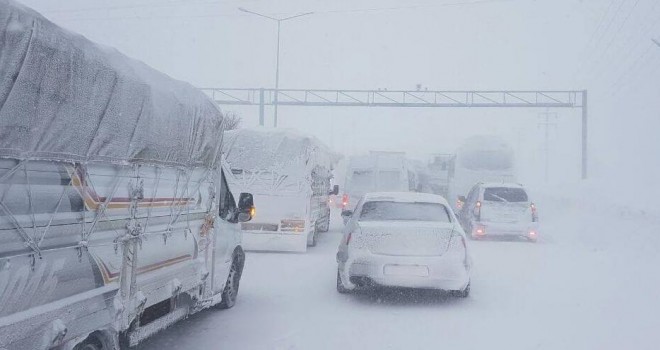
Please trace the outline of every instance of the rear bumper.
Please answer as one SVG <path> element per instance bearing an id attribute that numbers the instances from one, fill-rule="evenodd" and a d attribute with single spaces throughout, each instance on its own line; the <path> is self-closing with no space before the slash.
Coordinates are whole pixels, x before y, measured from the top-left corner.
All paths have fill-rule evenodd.
<path id="1" fill-rule="evenodd" d="M 343 283 L 349 289 L 357 287 L 378 286 L 449 290 L 463 290 L 469 282 L 470 260 L 462 253 L 446 253 L 441 256 L 425 257 L 395 256 L 378 255 L 369 253 L 365 253 L 355 258 L 350 258 L 345 262 L 340 262 L 340 271 Z M 406 270 L 410 270 L 409 274 Z"/>
<path id="2" fill-rule="evenodd" d="M 514 223 L 483 222 L 482 222 L 472 222 L 472 232 L 469 233 L 474 237 L 486 237 L 490 236 L 497 237 L 526 237 L 534 239 L 538 238 L 538 222 Z M 482 228 L 482 232 L 477 231 L 478 228 Z"/>
<path id="3" fill-rule="evenodd" d="M 242 246 L 245 251 L 273 251 L 296 252 L 306 252 L 307 248 L 307 240 L 308 232 L 291 233 L 275 232 L 267 232 L 261 231 L 257 232 L 247 231 L 242 231 L 243 238 L 242 241 Z"/>

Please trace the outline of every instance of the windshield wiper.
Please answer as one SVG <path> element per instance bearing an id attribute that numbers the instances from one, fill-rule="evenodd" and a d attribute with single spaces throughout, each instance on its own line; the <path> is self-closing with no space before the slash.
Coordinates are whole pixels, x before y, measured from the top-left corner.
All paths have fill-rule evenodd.
<path id="1" fill-rule="evenodd" d="M 505 203 L 509 203 L 508 201 L 501 197 L 495 194 L 489 194 L 492 196 L 499 199 L 501 201 Z"/>

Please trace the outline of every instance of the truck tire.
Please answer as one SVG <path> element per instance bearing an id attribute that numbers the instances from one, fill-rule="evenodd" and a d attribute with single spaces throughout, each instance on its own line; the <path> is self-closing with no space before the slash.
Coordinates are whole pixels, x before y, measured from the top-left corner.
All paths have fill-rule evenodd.
<path id="1" fill-rule="evenodd" d="M 328 214 L 321 220 L 321 224 L 318 228 L 318 232 L 320 232 L 324 233 L 329 231 L 330 221 L 330 212 L 328 212 Z"/>
<path id="2" fill-rule="evenodd" d="M 102 343 L 102 342 L 98 340 L 95 336 L 91 335 L 91 336 L 87 337 L 84 341 L 74 347 L 74 350 L 104 350 L 105 348 Z"/>
<path id="3" fill-rule="evenodd" d="M 307 246 L 310 247 L 315 247 L 317 244 L 317 236 L 318 230 L 316 226 L 315 224 L 313 227 L 313 231 L 308 234 L 311 236 L 307 241 Z"/>
<path id="4" fill-rule="evenodd" d="M 241 260 L 240 255 L 235 253 L 233 258 L 232 263 L 225 287 L 222 293 L 222 301 L 218 304 L 218 308 L 223 309 L 227 309 L 231 308 L 235 305 L 238 292 L 239 288 L 240 280 L 242 272 L 242 264 Z"/>

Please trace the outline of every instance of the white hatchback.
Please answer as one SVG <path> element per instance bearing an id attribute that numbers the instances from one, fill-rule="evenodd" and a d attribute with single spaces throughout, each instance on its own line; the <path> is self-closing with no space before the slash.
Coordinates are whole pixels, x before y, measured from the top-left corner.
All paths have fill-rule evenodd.
<path id="1" fill-rule="evenodd" d="M 349 217 L 337 254 L 338 269 L 337 278 L 337 288 L 340 293 L 345 293 L 360 287 L 382 286 L 446 290 L 459 297 L 468 297 L 470 290 L 470 274 L 471 262 L 464 233 L 456 217 L 445 199 L 437 195 L 417 193 L 392 193 L 384 192 L 366 194 L 357 204 L 354 212 L 345 212 Z"/>
<path id="2" fill-rule="evenodd" d="M 462 209 L 458 212 L 461 223 L 464 229 L 472 238 L 477 239 L 489 237 L 522 237 L 534 242 L 538 239 L 538 217 L 536 205 L 530 201 L 527 192 L 522 185 L 510 183 L 479 183 L 470 190 L 467 198 L 461 196 L 458 201 L 463 202 Z"/>

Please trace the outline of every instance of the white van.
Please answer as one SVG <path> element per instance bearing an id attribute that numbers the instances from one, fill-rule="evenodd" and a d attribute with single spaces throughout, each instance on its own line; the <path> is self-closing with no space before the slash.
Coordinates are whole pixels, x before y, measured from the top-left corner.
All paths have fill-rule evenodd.
<path id="1" fill-rule="evenodd" d="M 368 155 L 353 156 L 349 158 L 348 164 L 346 170 L 346 178 L 344 187 L 343 204 L 344 209 L 349 210 L 353 209 L 360 198 L 365 194 L 371 192 L 401 192 L 412 191 L 416 189 L 415 177 L 412 169 L 403 152 L 385 152 L 373 151 Z"/>
<path id="2" fill-rule="evenodd" d="M 332 171 L 339 158 L 316 138 L 293 130 L 253 128 L 230 131 L 226 133 L 224 147 L 227 162 L 232 171 L 228 175 L 229 186 L 239 191 L 252 193 L 259 204 L 259 210 L 252 222 L 240 224 L 243 234 L 243 245 L 246 250 L 285 251 L 305 252 L 308 246 L 316 246 L 318 234 L 329 230 L 330 216 L 329 195 L 338 193 L 338 186 L 331 189 Z"/>

